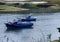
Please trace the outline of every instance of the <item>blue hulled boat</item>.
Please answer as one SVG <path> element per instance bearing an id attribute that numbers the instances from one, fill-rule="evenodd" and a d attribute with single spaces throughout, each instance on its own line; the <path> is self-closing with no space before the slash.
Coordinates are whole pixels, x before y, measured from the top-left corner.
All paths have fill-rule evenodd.
<path id="1" fill-rule="evenodd" d="M 13 22 L 15 23 L 8 22 L 10 23 L 5 23 L 6 27 L 9 27 L 7 28 L 11 27 L 11 29 L 14 28 L 20 28 L 20 29 L 24 28 L 28 28 L 33 26 L 33 23 L 27 22 Z"/>
<path id="2" fill-rule="evenodd" d="M 20 19 L 22 21 L 36 21 L 36 18 L 31 18 L 33 17 L 30 16 Z"/>
<path id="3" fill-rule="evenodd" d="M 28 18 L 24 19 L 21 19 L 21 21 L 36 21 L 36 18 L 32 18 L 26 19 Z"/>

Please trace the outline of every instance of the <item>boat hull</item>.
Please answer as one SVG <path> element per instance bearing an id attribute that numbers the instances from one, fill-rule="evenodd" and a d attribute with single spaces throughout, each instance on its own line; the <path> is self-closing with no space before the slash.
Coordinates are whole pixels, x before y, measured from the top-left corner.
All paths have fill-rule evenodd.
<path id="1" fill-rule="evenodd" d="M 19 29 L 25 28 L 29 28 L 33 26 L 33 23 L 25 24 L 9 24 L 7 23 L 5 24 L 7 28 L 12 29 L 14 28 Z"/>
<path id="2" fill-rule="evenodd" d="M 32 18 L 30 19 L 21 19 L 21 21 L 36 21 L 36 18 Z"/>

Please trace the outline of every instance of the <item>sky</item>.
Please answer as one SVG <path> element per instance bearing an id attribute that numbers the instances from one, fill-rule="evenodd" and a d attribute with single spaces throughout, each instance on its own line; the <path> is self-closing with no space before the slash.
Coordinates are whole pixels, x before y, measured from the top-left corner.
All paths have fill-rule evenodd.
<path id="1" fill-rule="evenodd" d="M 28 0 L 5 0 L 8 1 L 30 1 Z"/>
<path id="2" fill-rule="evenodd" d="M 37 0 L 3 0 L 6 1 L 39 1 Z"/>

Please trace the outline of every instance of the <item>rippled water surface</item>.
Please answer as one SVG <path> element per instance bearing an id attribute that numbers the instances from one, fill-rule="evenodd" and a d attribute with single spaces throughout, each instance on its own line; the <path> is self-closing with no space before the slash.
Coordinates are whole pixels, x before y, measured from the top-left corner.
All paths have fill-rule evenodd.
<path id="1" fill-rule="evenodd" d="M 57 28 L 60 27 L 60 13 L 56 13 L 48 14 L 48 13 L 44 15 L 45 14 L 36 14 L 38 13 L 35 14 L 33 13 L 32 17 L 36 17 L 37 18 L 36 22 L 32 22 L 34 23 L 34 25 L 32 29 L 27 29 L 17 30 L 11 31 L 7 31 L 6 32 L 7 28 L 4 23 L 11 21 L 13 21 L 15 19 L 19 18 L 23 18 L 23 17 L 28 15 L 26 14 L 1 14 L 0 17 L 0 42 L 8 42 L 6 41 L 13 42 L 38 42 L 38 41 L 42 42 L 46 41 L 46 39 L 47 35 L 51 33 L 52 35 L 52 40 L 58 39 L 59 35 Z"/>

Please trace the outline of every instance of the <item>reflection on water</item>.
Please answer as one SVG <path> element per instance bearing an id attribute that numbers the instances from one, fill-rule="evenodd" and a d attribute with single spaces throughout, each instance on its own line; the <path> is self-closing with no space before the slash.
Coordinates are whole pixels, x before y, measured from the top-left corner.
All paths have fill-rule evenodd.
<path id="1" fill-rule="evenodd" d="M 7 28 L 4 23 L 5 23 L 9 21 L 13 22 L 13 20 L 19 17 L 21 18 L 27 15 L 27 14 L 2 14 L 0 15 L 0 40 L 1 42 L 8 42 L 9 41 L 9 42 L 38 42 L 39 40 L 40 42 L 44 42 L 44 40 L 46 40 L 46 38 L 45 37 L 49 34 L 51 33 L 52 34 L 52 40 L 54 40 L 54 39 L 58 39 L 59 36 L 58 30 L 56 28 L 60 27 L 60 13 L 54 13 L 54 14 L 50 14 L 48 15 L 46 14 L 46 15 L 42 14 L 40 15 L 40 14 L 33 14 L 32 16 L 34 17 L 37 17 L 37 21 L 36 22 L 33 22 L 34 24 L 33 28 L 32 29 L 7 30 Z M 6 30 L 7 30 L 7 31 Z M 2 41 L 3 40 L 3 41 Z"/>

